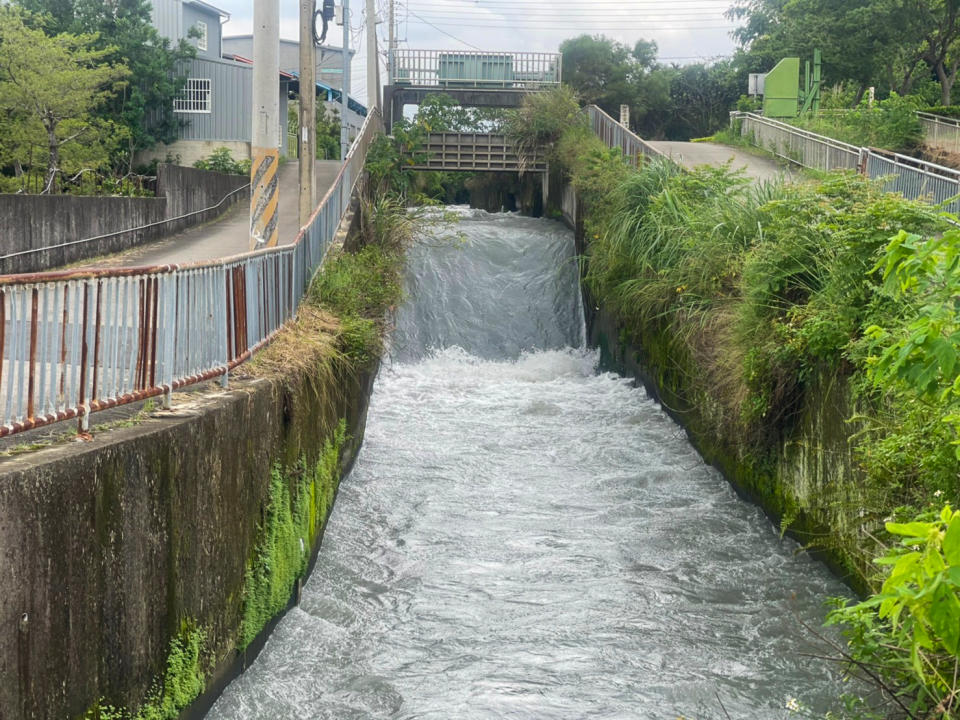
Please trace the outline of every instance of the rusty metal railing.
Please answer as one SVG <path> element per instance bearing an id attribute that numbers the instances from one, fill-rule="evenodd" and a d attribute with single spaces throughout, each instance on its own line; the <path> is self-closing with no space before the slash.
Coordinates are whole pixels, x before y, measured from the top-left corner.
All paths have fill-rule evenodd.
<path id="1" fill-rule="evenodd" d="M 251 252 L 219 260 L 180 265 L 0 276 L 0 437 L 71 418 L 80 418 L 81 430 L 88 427 L 90 413 L 160 395 L 168 405 L 172 391 L 205 380 L 223 377 L 273 338 L 285 322 L 292 319 L 315 271 L 321 266 L 360 177 L 371 141 L 382 128 L 379 113 L 369 114 L 336 179 L 293 244 Z"/>
<path id="2" fill-rule="evenodd" d="M 664 154 L 635 134 L 596 105 L 589 105 L 585 109 L 589 118 L 591 127 L 597 136 L 610 148 L 616 147 L 620 148 L 626 160 L 636 168 L 642 156 L 651 159 L 666 158 Z"/>

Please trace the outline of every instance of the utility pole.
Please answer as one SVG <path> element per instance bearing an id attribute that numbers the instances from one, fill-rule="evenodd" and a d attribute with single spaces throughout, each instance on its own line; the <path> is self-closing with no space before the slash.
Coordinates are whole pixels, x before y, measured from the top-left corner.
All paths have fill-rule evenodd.
<path id="1" fill-rule="evenodd" d="M 307 225 L 312 214 L 314 203 L 316 140 L 316 66 L 314 40 L 314 24 L 315 0 L 300 0 L 300 16 L 299 79 L 300 93 L 299 124 L 300 128 L 299 187 L 299 224 L 301 228 Z"/>
<path id="2" fill-rule="evenodd" d="M 277 174 L 279 162 L 280 125 L 279 116 L 279 0 L 254 0 L 253 75 L 253 102 L 251 160 L 250 248 L 272 247 L 278 244 L 278 191 Z"/>
<path id="3" fill-rule="evenodd" d="M 343 31 L 343 73 L 341 93 L 342 97 L 341 120 L 341 162 L 345 162 L 350 145 L 349 134 L 347 125 L 348 117 L 348 102 L 350 87 L 350 74 L 351 70 L 350 51 L 350 17 L 349 0 L 343 0 L 342 9 Z"/>
<path id="4" fill-rule="evenodd" d="M 375 0 L 366 0 L 366 7 L 365 11 L 366 17 L 367 49 L 367 75 L 368 109 L 371 113 L 380 106 L 379 89 L 377 40 Z"/>
<path id="5" fill-rule="evenodd" d="M 395 64 L 394 53 L 396 48 L 395 25 L 395 4 L 394 0 L 389 0 L 389 10 L 388 21 L 389 25 L 388 34 L 388 85 L 393 85 L 395 81 L 394 77 L 395 73 Z"/>

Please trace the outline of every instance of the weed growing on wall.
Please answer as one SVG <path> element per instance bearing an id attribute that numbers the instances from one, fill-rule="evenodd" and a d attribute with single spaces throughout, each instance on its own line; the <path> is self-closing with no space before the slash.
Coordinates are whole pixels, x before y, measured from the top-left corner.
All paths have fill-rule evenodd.
<path id="1" fill-rule="evenodd" d="M 270 494 L 260 541 L 246 573 L 244 588 L 244 606 L 238 645 L 242 649 L 246 648 L 269 621 L 286 608 L 296 582 L 306 571 L 312 549 L 330 510 L 339 480 L 339 462 L 341 450 L 347 438 L 346 422 L 341 420 L 333 435 L 325 444 L 320 459 L 309 469 L 302 460 L 290 475 L 285 476 L 280 467 L 274 466 L 271 475 Z"/>
<path id="2" fill-rule="evenodd" d="M 142 706 L 135 712 L 115 707 L 100 699 L 84 716 L 84 720 L 175 720 L 184 709 L 203 692 L 209 665 L 206 650 L 206 632 L 185 621 L 179 634 L 171 640 L 163 676 L 155 681 Z"/>

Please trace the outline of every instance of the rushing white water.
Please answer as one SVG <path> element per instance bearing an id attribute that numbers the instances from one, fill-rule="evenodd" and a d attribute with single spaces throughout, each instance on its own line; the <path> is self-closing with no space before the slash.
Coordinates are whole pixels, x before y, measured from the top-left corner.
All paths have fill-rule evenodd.
<path id="1" fill-rule="evenodd" d="M 556 222 L 461 210 L 466 246 L 419 247 L 410 256 L 409 300 L 400 310 L 391 362 L 386 363 L 372 399 L 365 444 L 353 473 L 343 482 L 315 572 L 305 587 L 302 604 L 282 621 L 254 666 L 229 687 L 208 718 L 387 718 L 453 720 L 476 718 L 729 718 L 751 720 L 785 717 L 788 697 L 820 710 L 841 690 L 832 669 L 803 655 L 811 650 L 800 621 L 819 626 L 825 597 L 845 592 L 823 567 L 779 535 L 758 509 L 740 500 L 715 470 L 705 466 L 679 429 L 640 388 L 616 375 L 596 372 L 597 354 L 584 348 L 571 234 Z"/>

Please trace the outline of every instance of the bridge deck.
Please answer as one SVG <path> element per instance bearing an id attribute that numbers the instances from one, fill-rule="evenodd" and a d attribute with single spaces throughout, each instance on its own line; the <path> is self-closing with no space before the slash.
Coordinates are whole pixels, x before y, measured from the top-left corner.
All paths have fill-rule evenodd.
<path id="1" fill-rule="evenodd" d="M 545 157 L 536 155 L 531 158 L 521 156 L 514 144 L 503 135 L 476 133 L 443 132 L 430 134 L 423 154 L 425 159 L 413 167 L 419 170 L 430 170 L 482 172 L 546 172 L 547 166 Z"/>

